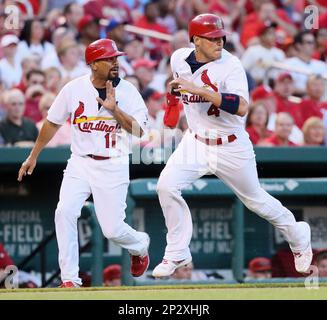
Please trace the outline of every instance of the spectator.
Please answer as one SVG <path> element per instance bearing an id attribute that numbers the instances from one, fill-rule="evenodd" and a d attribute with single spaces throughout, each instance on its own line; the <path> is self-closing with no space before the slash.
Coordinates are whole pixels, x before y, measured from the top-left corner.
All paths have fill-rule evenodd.
<path id="1" fill-rule="evenodd" d="M 124 52 L 126 53 L 127 61 L 131 63 L 132 61 L 144 58 L 145 53 L 145 49 L 141 38 L 137 37 L 134 37 L 125 43 Z"/>
<path id="2" fill-rule="evenodd" d="M 0 244 L 0 288 L 4 288 L 4 281 L 6 277 L 6 275 L 5 270 L 7 266 L 14 265 L 14 263 L 10 256 L 9 256 L 7 252 L 1 243 Z"/>
<path id="3" fill-rule="evenodd" d="M 135 23 L 136 27 L 142 28 L 159 32 L 168 34 L 168 30 L 164 26 L 159 24 L 157 20 L 159 16 L 158 4 L 154 2 L 147 2 L 144 7 L 144 15 L 138 19 Z M 149 50 L 151 58 L 155 60 L 159 60 L 162 58 L 162 54 L 161 54 L 164 43 L 162 40 L 155 38 L 151 38 L 146 40 L 145 45 L 146 49 Z"/>
<path id="4" fill-rule="evenodd" d="M 274 121 L 275 121 L 276 113 L 276 101 L 272 90 L 269 86 L 263 85 L 257 87 L 251 92 L 251 96 L 252 102 L 259 102 L 263 104 L 267 110 L 269 114 L 269 122 Z M 274 124 L 273 127 L 274 129 Z"/>
<path id="5" fill-rule="evenodd" d="M 151 88 L 148 88 L 142 91 L 142 96 L 146 105 L 148 109 L 148 126 L 149 130 L 142 138 L 142 142 L 146 141 L 148 146 L 161 146 L 162 142 L 162 137 L 164 125 L 163 122 L 164 111 L 163 109 L 164 99 L 164 95 L 158 92 Z"/>
<path id="6" fill-rule="evenodd" d="M 233 49 L 235 55 L 240 59 L 244 52 L 244 48 L 240 42 L 240 36 L 238 32 L 234 30 L 233 23 L 233 17 L 229 15 L 222 15 L 221 18 L 223 19 L 224 23 L 224 28 L 229 34 L 226 40 L 233 45 L 234 51 Z M 240 0 L 241 3 L 244 0 Z M 226 42 L 225 44 L 224 48 L 226 46 Z"/>
<path id="7" fill-rule="evenodd" d="M 46 79 L 46 89 L 51 92 L 55 94 L 59 93 L 60 90 L 62 86 L 62 82 L 61 73 L 59 69 L 54 67 L 50 67 L 44 71 Z"/>
<path id="8" fill-rule="evenodd" d="M 60 63 L 59 70 L 64 83 L 66 83 L 71 80 L 80 76 L 90 73 L 89 69 L 84 62 L 80 60 L 79 48 L 77 43 L 74 41 L 69 41 L 69 40 L 61 43 L 57 50 L 58 55 Z"/>
<path id="9" fill-rule="evenodd" d="M 190 47 L 190 42 L 188 32 L 183 29 L 178 31 L 173 35 L 172 40 L 170 44 L 170 52 L 173 52 L 177 50 L 177 49 Z M 167 63 L 168 65 L 169 72 L 171 72 L 170 63 L 170 55 L 166 55 L 161 61 L 158 67 L 158 72 L 163 74 L 167 73 L 166 68 L 167 70 Z"/>
<path id="10" fill-rule="evenodd" d="M 270 137 L 265 139 L 260 145 L 267 146 L 296 146 L 296 144 L 295 144 L 289 140 L 290 135 L 294 124 L 294 121 L 292 117 L 289 113 L 283 112 L 281 112 L 277 114 L 276 121 L 275 133 L 270 136 Z"/>
<path id="11" fill-rule="evenodd" d="M 24 116 L 29 118 L 36 123 L 42 119 L 42 116 L 39 110 L 39 101 L 41 97 L 45 92 L 45 76 L 44 72 L 38 69 L 35 69 L 28 72 L 26 77 L 27 81 L 27 88 L 25 93 L 26 103 L 25 113 Z"/>
<path id="12" fill-rule="evenodd" d="M 32 54 L 37 54 L 42 60 L 46 56 L 54 52 L 55 52 L 55 48 L 52 44 L 45 40 L 45 29 L 43 23 L 38 19 L 30 19 L 25 21 L 25 24 L 20 37 L 21 41 L 18 45 L 18 51 L 21 59 Z"/>
<path id="13" fill-rule="evenodd" d="M 270 279 L 272 276 L 272 269 L 271 260 L 267 258 L 263 257 L 256 257 L 249 262 L 248 275 L 245 280 L 253 280 Z"/>
<path id="14" fill-rule="evenodd" d="M 326 278 L 327 278 L 327 250 L 321 250 L 316 253 L 315 261 L 315 265 L 316 265 L 318 269 L 319 277 Z"/>
<path id="15" fill-rule="evenodd" d="M 302 128 L 304 139 L 304 145 L 307 146 L 320 146 L 324 145 L 325 141 L 325 131 L 326 131 L 323 123 L 321 119 L 317 117 L 310 117 L 305 121 L 303 126 Z"/>
<path id="16" fill-rule="evenodd" d="M 2 243 L 0 243 L 0 270 L 4 270 L 7 266 L 12 265 L 14 265 L 14 263 L 13 261 L 5 249 Z"/>
<path id="17" fill-rule="evenodd" d="M 263 24 L 259 26 L 257 31 L 259 38 L 259 44 L 248 47 L 244 53 L 241 60 L 243 66 L 257 82 L 257 84 L 261 84 L 263 81 L 267 70 L 272 62 L 279 62 L 285 60 L 285 55 L 282 50 L 276 48 L 276 35 L 275 30 L 277 26 L 276 24 L 269 24 L 267 25 Z"/>
<path id="18" fill-rule="evenodd" d="M 294 90 L 294 81 L 292 76 L 290 73 L 284 72 L 279 75 L 276 80 L 273 92 L 276 103 L 276 112 L 287 112 L 292 116 L 296 126 L 293 126 L 292 133 L 290 139 L 293 142 L 298 144 L 302 143 L 303 139 L 303 135 L 300 128 L 301 128 L 303 124 L 302 113 L 300 104 L 298 104 L 302 101 L 298 98 L 293 96 Z"/>
<path id="19" fill-rule="evenodd" d="M 70 145 L 71 141 L 71 127 L 69 122 L 67 121 L 65 124 L 60 127 L 56 134 L 50 141 L 47 145 L 47 147 L 57 147 L 65 145 Z M 40 131 L 45 120 L 47 116 L 49 110 L 56 96 L 52 93 L 48 92 L 43 95 L 39 102 L 39 109 L 42 115 L 42 120 L 37 123 L 36 125 L 39 131 Z"/>
<path id="20" fill-rule="evenodd" d="M 60 62 L 57 53 L 59 48 L 63 42 L 66 42 L 71 41 L 71 42 L 75 41 L 75 38 L 74 33 L 72 30 L 65 27 L 60 27 L 56 29 L 55 29 L 52 34 L 52 43 L 53 43 L 56 50 L 56 51 L 52 52 L 44 57 L 42 60 L 42 70 L 46 69 L 50 67 L 57 67 L 57 69 L 60 65 Z"/>
<path id="21" fill-rule="evenodd" d="M 313 75 L 308 78 L 307 85 L 307 96 L 302 100 L 301 105 L 302 119 L 304 123 L 308 118 L 313 117 L 318 117 L 322 119 L 325 112 L 327 112 L 327 102 L 322 101 L 322 97 L 324 93 L 324 82 L 322 78 L 318 75 Z"/>
<path id="22" fill-rule="evenodd" d="M 35 288 L 40 286 L 41 284 L 39 279 L 33 275 L 24 271 L 20 270 L 19 269 L 18 280 L 18 286 L 21 288 Z M 15 264 L 14 262 L 5 249 L 3 245 L 3 244 L 0 243 L 0 288 L 2 287 L 2 283 L 5 279 L 7 275 L 4 271 L 8 266 L 14 266 Z"/>
<path id="23" fill-rule="evenodd" d="M 3 51 L 3 57 L 0 61 L 0 78 L 7 89 L 9 89 L 16 85 L 20 82 L 22 75 L 22 70 L 19 57 L 17 53 L 17 44 L 19 43 L 19 39 L 14 35 L 9 34 L 2 37 L 0 44 Z"/>
<path id="24" fill-rule="evenodd" d="M 187 29 L 189 21 L 195 17 L 197 15 L 206 12 L 208 12 L 208 7 L 204 0 L 179 0 L 176 2 L 175 9 L 175 15 L 178 27 L 182 29 Z"/>
<path id="25" fill-rule="evenodd" d="M 246 16 L 243 22 L 241 33 L 241 41 L 242 45 L 246 48 L 250 45 L 258 42 L 257 35 L 258 37 L 258 27 L 263 23 L 275 23 L 278 25 L 278 29 L 285 34 L 288 34 L 292 36 L 296 34 L 296 29 L 292 22 L 288 17 L 286 12 L 281 9 L 276 9 L 274 3 L 268 0 L 259 1 L 259 5 L 256 7 L 256 11 Z"/>
<path id="26" fill-rule="evenodd" d="M 112 40 L 114 40 L 117 46 L 120 51 L 123 51 L 123 49 L 127 39 L 127 34 L 123 26 L 127 23 L 123 21 L 119 21 L 115 19 L 113 19 L 109 21 L 107 26 L 105 27 L 106 37 Z"/>
<path id="27" fill-rule="evenodd" d="M 293 57 L 286 60 L 285 63 L 289 66 L 298 68 L 310 74 L 327 74 L 327 65 L 323 62 L 312 58 L 315 50 L 315 39 L 313 34 L 309 31 L 301 31 L 295 36 L 294 41 L 295 46 L 296 50 L 296 57 Z M 308 75 L 305 74 L 292 72 L 292 76 L 294 80 L 295 86 L 295 90 L 297 94 L 303 96 L 306 91 L 306 86 Z"/>
<path id="28" fill-rule="evenodd" d="M 121 21 L 125 21 L 129 22 L 132 20 L 131 15 L 130 9 L 127 4 L 125 4 L 123 0 L 89 0 L 85 2 L 84 7 L 85 13 L 90 15 L 98 19 L 107 19 L 109 20 L 113 18 L 117 19 Z"/>
<path id="29" fill-rule="evenodd" d="M 238 20 L 240 20 L 242 14 L 245 13 L 245 7 L 247 0 L 232 0 L 234 1 L 226 0 L 222 0 L 218 1 L 214 0 L 209 0 L 208 3 L 208 12 L 222 16 L 223 21 L 225 22 L 225 17 L 229 17 L 230 21 L 229 23 L 231 26 L 237 24 Z"/>
<path id="30" fill-rule="evenodd" d="M 269 113 L 263 104 L 259 102 L 254 104 L 250 106 L 246 121 L 246 130 L 248 133 L 251 141 L 254 145 L 259 144 L 265 139 L 271 136 L 273 132 L 267 129 L 269 118 Z"/>
<path id="31" fill-rule="evenodd" d="M 72 0 L 48 0 L 48 11 L 50 11 L 56 8 L 60 10 L 64 10 L 67 5 L 73 2 L 70 1 Z M 73 3 L 75 3 L 74 1 Z"/>
<path id="32" fill-rule="evenodd" d="M 134 37 L 126 41 L 123 51 L 124 52 L 126 53 L 126 56 L 121 56 L 118 58 L 121 65 L 120 72 L 125 75 L 133 75 L 134 71 L 132 65 L 133 61 L 145 58 L 144 57 L 145 49 L 141 38 L 138 37 Z"/>
<path id="33" fill-rule="evenodd" d="M 33 145 L 38 135 L 38 131 L 35 125 L 32 121 L 28 119 L 23 116 L 25 107 L 25 103 L 24 94 L 17 89 L 12 89 L 7 92 L 5 99 L 5 105 L 7 109 L 7 114 L 5 118 L 0 122 L 0 134 L 3 137 L 5 144 L 15 146 L 29 146 Z"/>
<path id="34" fill-rule="evenodd" d="M 84 52 L 86 47 L 91 43 L 99 39 L 100 29 L 99 25 L 99 21 L 97 20 L 93 17 L 89 15 L 85 15 L 79 22 L 78 25 L 78 29 L 80 37 L 81 48 L 82 52 Z"/>
<path id="35" fill-rule="evenodd" d="M 314 54 L 313 58 L 326 62 L 327 62 L 327 12 L 326 12 L 319 17 L 319 29 L 316 30 L 316 35 L 317 49 L 315 53 Z"/>
<path id="36" fill-rule="evenodd" d="M 139 92 L 140 90 L 140 83 L 138 78 L 134 75 L 128 75 L 130 76 L 126 76 L 124 79 L 130 82 L 136 87 Z"/>
<path id="37" fill-rule="evenodd" d="M 84 9 L 82 5 L 76 2 L 71 1 L 64 6 L 63 10 L 63 14 L 65 18 L 65 23 L 63 26 L 68 28 L 69 29 L 74 33 L 75 37 L 77 37 L 79 32 L 78 27 L 79 21 L 83 18 L 84 14 Z"/>
<path id="38" fill-rule="evenodd" d="M 185 29 L 180 29 L 182 30 L 178 30 L 175 34 L 174 32 L 171 44 L 172 48 L 172 52 L 173 52 L 181 48 L 186 48 L 191 46 L 191 45 L 188 33 Z"/>
<path id="39" fill-rule="evenodd" d="M 39 67 L 40 62 L 40 58 L 36 55 L 33 54 L 22 59 L 21 63 L 22 71 L 22 75 L 20 83 L 16 86 L 14 87 L 20 90 L 24 93 L 26 92 L 27 86 L 27 75 L 31 70 L 36 69 Z"/>
<path id="40" fill-rule="evenodd" d="M 148 59 L 142 58 L 133 61 L 132 66 L 138 79 L 139 79 L 142 91 L 146 89 L 154 79 L 155 75 L 155 70 L 156 62 L 155 62 Z"/>
<path id="41" fill-rule="evenodd" d="M 158 92 L 151 88 L 147 88 L 146 90 L 142 91 L 142 96 L 145 102 L 148 109 L 149 116 L 149 120 L 148 124 L 149 128 L 160 129 L 163 127 L 163 123 L 162 118 L 164 113 L 163 108 L 164 99 L 164 95 Z"/>
<path id="42" fill-rule="evenodd" d="M 121 266 L 117 264 L 113 264 L 106 267 L 103 272 L 103 276 L 104 286 L 112 287 L 113 286 L 121 286 Z"/>
<path id="43" fill-rule="evenodd" d="M 178 31 L 177 29 L 177 25 L 176 18 L 174 14 L 174 13 L 176 2 L 175 0 L 158 0 L 158 5 L 159 15 L 157 20 L 160 25 L 164 26 L 169 33 L 173 35 L 174 34 Z"/>

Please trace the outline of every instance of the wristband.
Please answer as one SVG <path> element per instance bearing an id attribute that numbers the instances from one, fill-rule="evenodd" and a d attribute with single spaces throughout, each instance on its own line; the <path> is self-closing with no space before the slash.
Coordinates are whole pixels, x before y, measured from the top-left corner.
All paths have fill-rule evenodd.
<path id="1" fill-rule="evenodd" d="M 240 101 L 240 97 L 237 95 L 236 94 L 222 93 L 221 96 L 221 103 L 219 107 L 220 109 L 225 111 L 231 114 L 236 114 L 239 108 Z"/>

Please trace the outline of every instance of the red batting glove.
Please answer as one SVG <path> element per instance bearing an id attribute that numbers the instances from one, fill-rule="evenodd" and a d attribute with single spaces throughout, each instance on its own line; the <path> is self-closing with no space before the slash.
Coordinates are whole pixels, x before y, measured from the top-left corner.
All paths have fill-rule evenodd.
<path id="1" fill-rule="evenodd" d="M 167 106 L 166 107 L 164 117 L 164 125 L 170 128 L 175 128 L 179 120 L 180 111 L 179 104 L 179 99 L 177 96 L 170 94 L 172 93 L 167 92 L 166 95 Z"/>

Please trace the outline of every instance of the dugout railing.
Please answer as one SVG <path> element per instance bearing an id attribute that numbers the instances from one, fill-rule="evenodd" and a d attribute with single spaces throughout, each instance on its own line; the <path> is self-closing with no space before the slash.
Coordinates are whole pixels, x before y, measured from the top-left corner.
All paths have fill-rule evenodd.
<path id="1" fill-rule="evenodd" d="M 234 194 L 224 183 L 217 179 L 201 179 L 202 183 L 195 182 L 188 188 L 182 192 L 186 201 L 193 199 L 209 199 L 225 199 L 231 203 L 233 214 L 233 232 L 232 230 L 233 238 L 231 266 L 234 279 L 238 282 L 244 282 L 244 256 L 245 252 L 244 243 L 244 217 L 245 207 L 241 202 Z M 327 178 L 321 178 L 295 179 L 260 179 L 261 186 L 273 196 L 291 198 L 299 202 L 310 199 L 314 202 L 317 199 L 327 199 Z M 158 179 L 138 179 L 131 181 L 128 194 L 126 216 L 126 222 L 133 226 L 133 213 L 139 201 L 158 199 L 155 187 Z M 144 281 L 143 282 L 131 277 L 129 271 L 130 265 L 129 254 L 125 249 L 122 256 L 122 283 L 125 285 L 164 283 L 163 281 L 158 282 Z M 165 245 L 163 242 L 162 247 L 162 253 Z M 172 283 L 168 281 L 167 284 Z"/>

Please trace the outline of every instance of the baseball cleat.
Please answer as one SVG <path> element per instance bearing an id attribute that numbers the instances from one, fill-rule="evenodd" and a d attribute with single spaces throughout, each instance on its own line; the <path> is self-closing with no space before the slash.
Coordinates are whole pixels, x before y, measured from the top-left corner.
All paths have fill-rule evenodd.
<path id="1" fill-rule="evenodd" d="M 164 277 L 168 277 L 172 275 L 175 271 L 177 269 L 182 267 L 186 265 L 192 261 L 192 258 L 190 257 L 188 258 L 183 260 L 177 261 L 173 261 L 165 259 L 163 259 L 161 263 L 155 267 L 155 268 L 152 273 L 153 277 L 158 277 L 156 278 Z"/>
<path id="2" fill-rule="evenodd" d="M 130 271 L 133 277 L 139 277 L 144 274 L 147 270 L 150 262 L 149 255 L 143 256 L 135 256 L 131 255 L 131 267 Z"/>
<path id="3" fill-rule="evenodd" d="M 309 242 L 307 247 L 304 251 L 300 252 L 293 252 L 295 267 L 296 271 L 300 273 L 309 273 L 309 269 L 312 261 L 313 255 L 311 245 L 311 235 L 310 226 L 305 222 L 298 222 L 303 225 L 303 228 L 307 229 L 307 233 L 309 237 Z"/>
<path id="4" fill-rule="evenodd" d="M 134 255 L 130 255 L 131 257 L 131 266 L 130 271 L 133 277 L 139 277 L 141 276 L 147 271 L 150 261 L 148 253 L 149 243 L 150 245 L 150 239 L 148 235 L 146 234 L 147 237 L 146 242 L 147 240 L 147 245 L 146 254 L 141 256 Z"/>
<path id="5" fill-rule="evenodd" d="M 62 282 L 62 284 L 58 287 L 61 288 L 80 288 L 80 284 L 79 286 L 77 283 L 70 281 L 64 281 L 66 282 Z"/>

